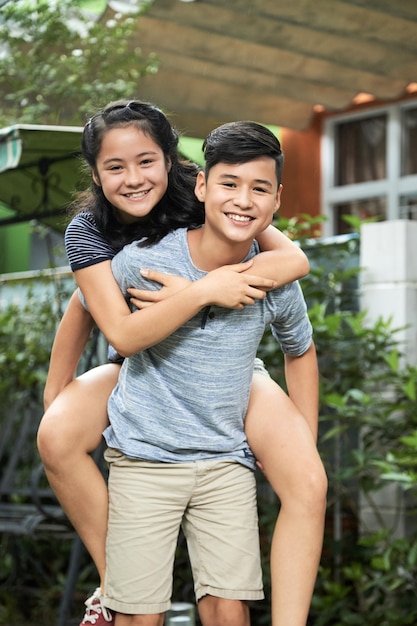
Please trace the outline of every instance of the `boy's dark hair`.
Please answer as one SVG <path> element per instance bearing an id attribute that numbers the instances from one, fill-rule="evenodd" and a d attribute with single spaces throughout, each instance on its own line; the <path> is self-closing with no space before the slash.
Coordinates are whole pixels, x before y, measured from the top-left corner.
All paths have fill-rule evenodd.
<path id="1" fill-rule="evenodd" d="M 261 157 L 268 156 L 275 160 L 278 186 L 281 182 L 284 158 L 279 140 L 268 128 L 258 123 L 250 121 L 237 121 L 224 124 L 210 132 L 203 144 L 203 150 L 206 162 L 205 173 L 208 178 L 210 169 L 218 163 L 239 164 Z"/>
<path id="2" fill-rule="evenodd" d="M 181 159 L 178 150 L 178 134 L 162 111 L 152 104 L 136 100 L 120 100 L 109 104 L 90 118 L 84 128 L 82 139 L 82 155 L 92 171 L 96 171 L 97 158 L 100 151 L 103 139 L 109 130 L 116 128 L 134 127 L 141 130 L 154 140 L 164 153 L 166 163 L 171 162 L 171 167 L 168 176 L 168 185 L 166 193 L 160 201 L 145 218 L 130 224 L 122 224 L 115 218 L 114 209 L 104 195 L 101 187 L 92 180 L 90 190 L 80 194 L 74 212 L 89 211 L 94 215 L 97 226 L 107 241 L 114 247 L 118 249 L 135 240 L 146 238 L 146 244 L 154 243 L 176 228 L 200 226 L 204 221 L 204 206 L 195 198 L 194 189 L 199 166 Z"/>

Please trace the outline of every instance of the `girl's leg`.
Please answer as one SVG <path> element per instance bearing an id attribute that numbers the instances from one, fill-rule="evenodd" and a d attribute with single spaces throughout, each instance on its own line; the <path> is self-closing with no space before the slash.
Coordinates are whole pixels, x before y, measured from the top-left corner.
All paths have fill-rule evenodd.
<path id="1" fill-rule="evenodd" d="M 90 554 L 98 570 L 102 591 L 105 577 L 105 543 L 107 531 L 108 509 L 108 496 L 106 483 L 98 467 L 90 455 L 102 441 L 102 433 L 108 424 L 107 409 L 107 401 L 111 392 L 117 383 L 120 367 L 115 364 L 106 364 L 89 371 L 72 381 L 59 395 L 48 409 L 41 421 L 38 433 L 38 447 L 49 482 L 61 505 Z"/>
<path id="2" fill-rule="evenodd" d="M 280 500 L 281 506 L 271 545 L 272 626 L 305 626 L 308 615 L 322 549 L 327 487 L 327 478 L 311 431 L 306 421 L 284 391 L 271 379 L 261 374 L 254 374 L 245 428 L 249 443 L 267 478 Z"/>

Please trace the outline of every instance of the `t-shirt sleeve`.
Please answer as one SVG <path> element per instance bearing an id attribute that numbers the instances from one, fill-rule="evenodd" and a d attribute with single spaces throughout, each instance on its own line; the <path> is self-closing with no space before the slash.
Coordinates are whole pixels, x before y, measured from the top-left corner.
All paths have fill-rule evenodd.
<path id="1" fill-rule="evenodd" d="M 106 241 L 96 225 L 93 215 L 83 212 L 75 216 L 68 226 L 65 233 L 65 245 L 67 257 L 72 271 L 81 269 L 112 259 L 117 251 Z"/>
<path id="2" fill-rule="evenodd" d="M 311 324 L 308 316 L 306 303 L 300 286 L 298 282 L 292 282 L 281 289 L 281 296 L 285 301 L 285 306 L 281 308 L 280 317 L 274 321 L 271 325 L 272 334 L 280 344 L 284 353 L 293 356 L 300 356 L 306 352 L 311 345 L 313 332 Z"/>

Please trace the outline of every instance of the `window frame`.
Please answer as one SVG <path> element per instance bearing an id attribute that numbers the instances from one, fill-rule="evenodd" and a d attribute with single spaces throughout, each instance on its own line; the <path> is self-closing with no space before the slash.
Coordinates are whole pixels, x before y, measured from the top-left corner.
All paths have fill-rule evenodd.
<path id="1" fill-rule="evenodd" d="M 402 142 L 401 120 L 404 109 L 417 108 L 417 99 L 412 99 L 393 105 L 385 105 L 377 106 L 360 111 L 337 115 L 327 118 L 324 123 L 321 145 L 322 178 L 321 182 L 322 194 L 322 212 L 327 219 L 323 226 L 323 236 L 330 236 L 335 235 L 335 217 L 334 206 L 342 203 L 346 203 L 356 200 L 364 200 L 378 196 L 386 197 L 386 220 L 401 219 L 400 212 L 400 200 L 402 196 L 417 193 L 417 175 L 411 175 L 401 176 Z M 344 185 L 335 185 L 335 144 L 336 126 L 341 123 L 373 117 L 384 112 L 387 116 L 386 146 L 387 162 L 387 177 L 381 180 Z"/>

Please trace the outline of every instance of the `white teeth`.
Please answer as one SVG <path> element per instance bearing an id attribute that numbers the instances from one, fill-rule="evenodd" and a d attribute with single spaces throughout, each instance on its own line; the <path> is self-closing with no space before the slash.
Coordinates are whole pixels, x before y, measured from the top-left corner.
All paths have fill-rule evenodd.
<path id="1" fill-rule="evenodd" d="M 134 198 L 139 198 L 144 196 L 149 192 L 145 191 L 141 191 L 143 192 L 129 193 L 131 194 L 125 194 L 126 197 L 136 199 Z"/>
<path id="2" fill-rule="evenodd" d="M 228 214 L 228 217 L 233 220 L 243 222 L 247 222 L 251 221 L 252 218 L 250 216 L 246 216 L 234 214 Z"/>

